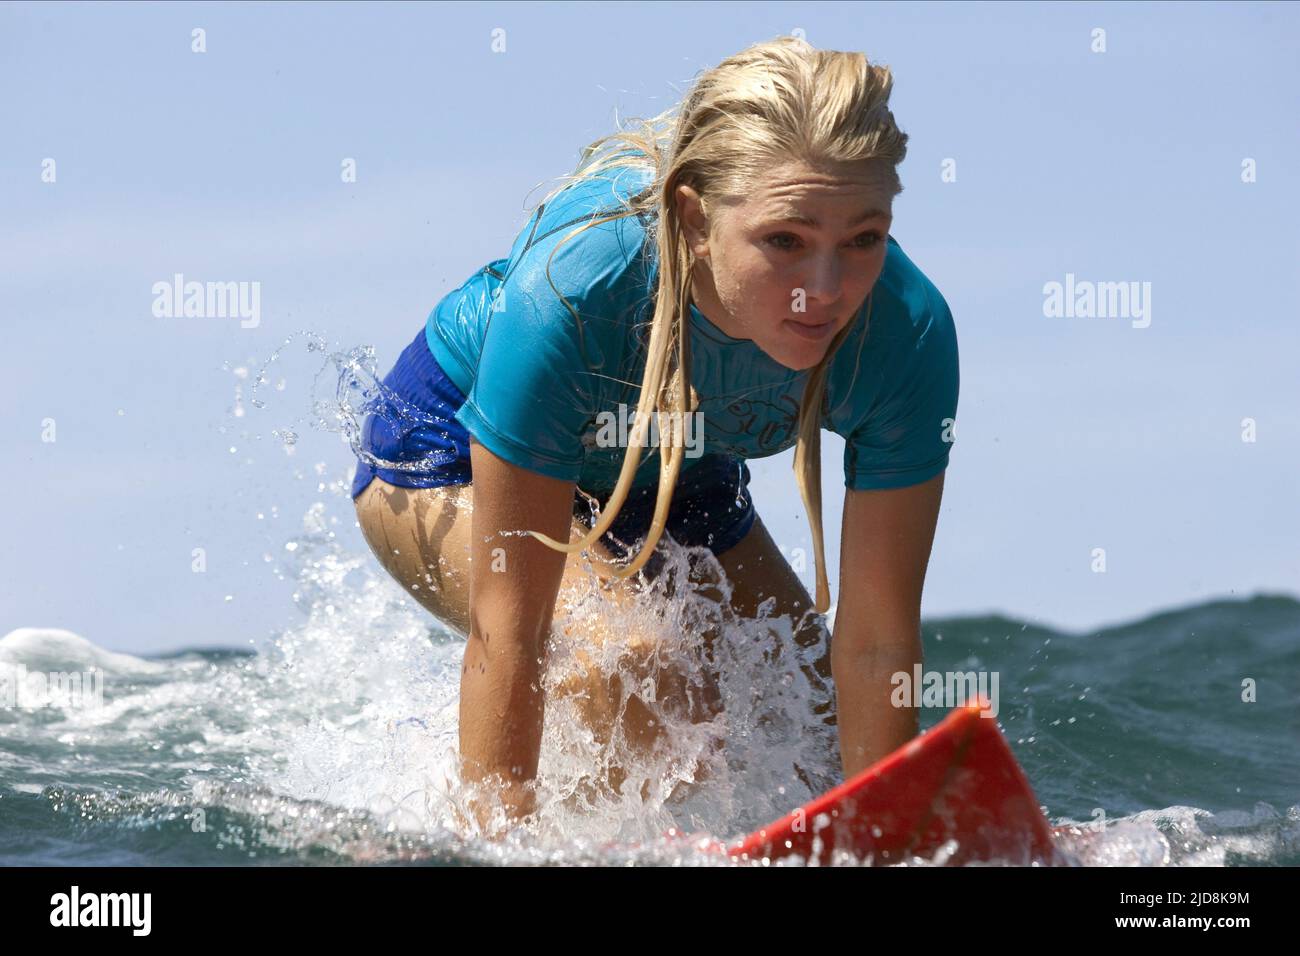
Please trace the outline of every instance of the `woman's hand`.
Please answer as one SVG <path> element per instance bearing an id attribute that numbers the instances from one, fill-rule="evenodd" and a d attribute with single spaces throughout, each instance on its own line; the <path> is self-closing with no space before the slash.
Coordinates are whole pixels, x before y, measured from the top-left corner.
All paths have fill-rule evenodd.
<path id="1" fill-rule="evenodd" d="M 900 671 L 910 673 L 914 664 L 921 660 L 920 602 L 942 495 L 944 473 L 918 485 L 888 490 L 846 490 L 843 526 L 840 599 L 836 614 L 831 657 L 844 778 L 848 780 L 916 735 L 919 723 L 916 708 L 895 708 L 891 703 L 892 675 Z"/>
<path id="2" fill-rule="evenodd" d="M 452 807 L 456 828 L 465 835 L 473 833 L 480 839 L 498 843 L 524 828 L 526 819 L 536 812 L 536 792 L 534 783 L 502 785 L 498 781 L 485 787 L 481 784 L 473 784 L 465 801 L 472 821 L 458 804 Z"/>

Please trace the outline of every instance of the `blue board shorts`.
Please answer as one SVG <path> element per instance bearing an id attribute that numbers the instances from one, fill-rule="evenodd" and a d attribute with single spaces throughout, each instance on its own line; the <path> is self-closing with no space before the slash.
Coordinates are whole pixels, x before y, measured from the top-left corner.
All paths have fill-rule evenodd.
<path id="1" fill-rule="evenodd" d="M 387 389 L 373 403 L 362 427 L 361 445 L 369 454 L 388 462 L 412 463 L 410 469 L 377 468 L 359 458 L 351 491 L 354 501 L 376 475 L 392 485 L 411 488 L 428 488 L 472 482 L 469 433 L 454 416 L 466 398 L 432 357 L 423 327 L 382 382 Z M 682 468 L 664 529 L 681 545 L 707 547 L 716 555 L 737 545 L 751 530 L 757 517 L 748 488 L 751 475 L 747 463 L 737 456 L 708 453 L 688 469 Z M 649 529 L 658 488 L 656 483 L 631 491 L 613 524 L 600 541 L 614 554 L 624 558 L 637 552 L 636 546 Z M 610 491 L 588 493 L 579 487 L 575 492 L 574 516 L 590 528 L 593 522 L 588 494 L 604 507 Z M 658 555 L 646 567 L 654 575 Z"/>

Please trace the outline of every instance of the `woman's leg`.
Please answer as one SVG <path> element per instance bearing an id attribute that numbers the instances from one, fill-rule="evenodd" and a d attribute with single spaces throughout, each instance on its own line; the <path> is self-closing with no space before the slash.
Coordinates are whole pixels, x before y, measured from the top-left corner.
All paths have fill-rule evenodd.
<path id="1" fill-rule="evenodd" d="M 395 486 L 376 476 L 355 500 L 358 521 L 366 541 L 389 575 L 439 620 L 463 634 L 468 633 L 468 568 L 471 492 L 469 483 L 422 489 Z"/>
<path id="2" fill-rule="evenodd" d="M 356 498 L 355 505 L 363 536 L 387 572 L 440 621 L 467 636 L 469 625 L 470 542 L 472 485 L 463 484 L 424 489 L 398 487 L 376 477 Z M 587 673 L 575 673 L 557 687 L 559 696 L 572 696 L 599 743 L 607 743 L 622 710 L 622 728 L 630 749 L 647 753 L 662 736 L 662 724 L 636 691 L 625 695 L 623 680 L 617 676 L 602 678 L 589 656 L 580 651 L 576 654 Z M 640 689 L 647 677 L 654 679 L 655 701 L 697 721 L 716 715 L 716 692 L 701 695 L 691 687 L 689 676 L 674 666 L 660 666 L 653 615 L 635 614 L 621 617 L 618 637 L 630 656 L 623 670 L 631 687 Z M 557 602 L 566 602 L 591 589 L 591 579 L 581 556 L 574 554 L 567 560 Z M 605 591 L 611 601 L 623 608 L 646 599 L 631 582 L 613 585 Z M 575 623 L 579 637 L 595 645 L 606 641 L 608 630 L 599 620 Z M 624 778 L 620 768 L 610 769 L 609 784 L 616 790 Z M 589 531 L 575 520 L 571 541 Z M 608 561 L 610 553 L 598 545 L 594 550 Z"/>
<path id="3" fill-rule="evenodd" d="M 422 489 L 400 488 L 376 477 L 355 501 L 362 533 L 388 573 L 438 619 L 465 635 L 468 631 L 470 505 L 473 486 L 465 484 Z M 796 641 L 806 647 L 824 639 L 824 650 L 807 676 L 816 684 L 824 687 L 831 677 L 829 647 L 823 616 L 810 611 L 813 603 L 802 583 L 782 555 L 759 517 L 747 535 L 737 544 L 716 557 L 732 586 L 731 609 L 740 617 L 757 618 L 760 605 L 769 598 L 776 599 L 769 616 L 792 615 Z M 630 746 L 645 753 L 661 739 L 661 724 L 636 691 L 628 695 L 625 705 L 621 678 L 604 678 L 590 665 L 586 675 L 574 674 L 556 689 L 561 696 L 572 695 L 599 742 L 607 742 L 622 707 L 623 730 Z M 630 654 L 630 683 L 639 688 L 646 677 L 655 678 L 655 701 L 674 703 L 696 721 L 710 720 L 721 711 L 721 698 L 710 676 L 701 694 L 681 668 L 661 665 L 651 619 L 633 616 L 633 632 L 619 634 Z M 580 555 L 571 555 L 565 566 L 559 601 L 590 589 L 590 580 Z M 609 598 L 622 605 L 644 599 L 632 584 L 609 588 Z M 597 624 L 582 635 L 596 646 L 610 636 Z M 710 655 L 718 634 L 712 630 L 699 635 Z M 616 790 L 623 778 L 619 768 L 612 768 L 607 782 Z M 833 707 L 822 717 L 828 726 L 836 723 Z M 572 540 L 588 530 L 575 520 Z"/>
<path id="4" fill-rule="evenodd" d="M 811 665 L 801 665 L 801 669 L 813 687 L 825 694 L 825 700 L 813 709 L 824 725 L 835 729 L 837 725 L 835 702 L 831 688 L 830 648 L 831 635 L 823 615 L 813 610 L 813 602 L 802 582 L 781 553 L 760 518 L 756 517 L 750 531 L 739 543 L 716 556 L 732 588 L 730 605 L 735 615 L 755 620 L 764 601 L 775 599 L 766 617 L 788 616 L 792 620 L 794 640 L 802 649 L 821 645 L 821 651 Z M 836 767 L 839 761 L 838 744 L 833 729 L 825 753 L 808 754 L 813 763 Z M 812 781 L 803 766 L 796 764 L 793 769 L 811 792 L 819 792 L 824 787 Z M 718 634 L 713 628 L 702 636 L 711 657 Z"/>
<path id="5" fill-rule="evenodd" d="M 761 604 L 770 598 L 775 600 L 768 617 L 789 616 L 793 619 L 795 641 L 804 647 L 809 647 L 825 639 L 825 648 L 814 664 L 815 674 L 824 682 L 831 678 L 829 644 L 825 616 L 813 611 L 813 602 L 802 582 L 782 554 L 760 518 L 756 517 L 750 532 L 737 544 L 716 557 L 732 587 L 731 607 L 739 617 L 756 618 Z M 710 631 L 704 636 L 710 647 L 716 638 L 716 632 Z"/>

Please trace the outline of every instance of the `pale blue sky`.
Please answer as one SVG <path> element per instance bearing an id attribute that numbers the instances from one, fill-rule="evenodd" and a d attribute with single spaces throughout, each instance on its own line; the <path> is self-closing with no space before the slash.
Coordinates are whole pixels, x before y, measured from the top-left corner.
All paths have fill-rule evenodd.
<path id="1" fill-rule="evenodd" d="M 692 4 L 16 5 L 0 5 L 0 307 L 7 349 L 0 399 L 5 468 L 0 633 L 25 625 L 69 627 L 104 647 L 138 652 L 258 640 L 297 618 L 288 583 L 270 573 L 313 501 L 324 500 L 346 551 L 368 556 L 346 499 L 328 483 L 348 481 L 354 460 L 336 435 L 311 429 L 311 377 L 322 361 L 296 338 L 274 369 L 269 405 L 234 418 L 236 367 L 258 368 L 293 331 L 308 328 L 339 350 L 373 344 L 383 373 L 445 292 L 506 250 L 546 180 L 570 171 L 580 148 L 623 116 L 655 114 L 680 98 L 694 74 L 752 42 L 801 29 L 815 46 L 860 50 L 895 71 L 894 114 L 911 139 L 892 234 L 950 302 L 959 334 L 962 380 L 958 430 L 923 608 L 926 617 L 993 610 L 1078 629 L 1212 597 L 1299 589 L 1300 193 L 1300 64 L 1295 55 L 1300 13 L 1293 4 Z M 261 324 L 241 329 L 238 319 L 155 318 L 151 286 L 179 272 L 193 280 L 260 282 Z M 1045 318 L 1042 286 L 1068 274 L 1095 282 L 1151 282 L 1151 326 L 1139 330 L 1124 318 Z M 789 454 L 752 463 L 758 509 L 783 546 L 808 547 Z M 842 443 L 824 437 L 827 548 L 838 566 Z M 269 435 L 287 425 L 302 436 L 291 457 Z M 358 182 L 340 182 L 343 158 L 357 159 Z M 206 29 L 207 53 L 190 52 L 193 28 Z M 1095 547 L 1107 549 L 1107 572 L 1089 569 Z M 194 547 L 206 549 L 207 572 L 191 572 Z M 1257 421 L 1257 442 L 1240 440 L 1245 417 Z M 44 159 L 56 160 L 56 182 L 41 182 Z M 1244 159 L 1256 161 L 1257 182 L 1242 183 Z M 956 160 L 957 181 L 941 181 L 944 160 Z M 1094 29 L 1105 29 L 1106 52 L 1092 52 Z M 41 441 L 44 420 L 54 419 L 57 441 Z M 492 52 L 495 28 L 505 30 L 506 51 Z"/>

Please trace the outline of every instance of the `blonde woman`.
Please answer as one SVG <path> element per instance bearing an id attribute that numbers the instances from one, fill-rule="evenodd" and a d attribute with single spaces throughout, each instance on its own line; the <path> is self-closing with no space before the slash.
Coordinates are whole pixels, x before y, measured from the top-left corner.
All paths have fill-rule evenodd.
<path id="1" fill-rule="evenodd" d="M 820 430 L 831 429 L 846 440 L 839 601 L 828 653 L 817 669 L 833 679 L 840 759 L 846 779 L 918 733 L 916 710 L 892 708 L 890 676 L 921 660 L 919 606 L 940 503 L 958 397 L 958 350 L 952 318 L 943 297 L 889 234 L 907 140 L 888 107 L 892 75 L 857 52 L 819 51 L 795 37 L 754 44 L 701 75 L 679 109 L 587 147 L 573 177 L 538 206 L 506 257 L 489 263 L 441 301 L 384 381 L 393 394 L 367 421 L 353 493 L 362 530 L 386 570 L 439 619 L 467 635 L 460 698 L 460 755 L 464 780 L 490 788 L 512 823 L 533 810 L 544 703 L 545 653 L 557 600 L 583 586 L 584 554 L 621 601 L 636 601 L 638 572 L 653 575 L 662 536 L 711 549 L 728 577 L 734 613 L 754 617 L 765 600 L 798 622 L 798 635 L 814 634 L 830 604 L 821 516 Z M 794 481 L 809 517 L 816 562 L 816 598 L 810 597 L 753 510 L 745 461 L 795 446 Z M 649 747 L 656 734 L 655 707 L 632 693 L 621 703 L 629 737 Z M 684 686 L 668 672 L 654 700 L 675 700 L 699 720 L 717 714 L 717 694 L 683 702 Z M 615 719 L 608 687 L 585 694 L 592 722 Z"/>

